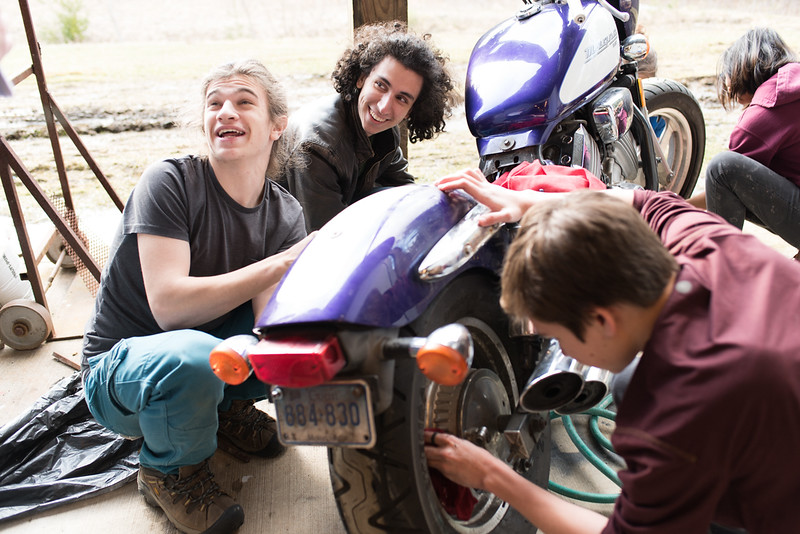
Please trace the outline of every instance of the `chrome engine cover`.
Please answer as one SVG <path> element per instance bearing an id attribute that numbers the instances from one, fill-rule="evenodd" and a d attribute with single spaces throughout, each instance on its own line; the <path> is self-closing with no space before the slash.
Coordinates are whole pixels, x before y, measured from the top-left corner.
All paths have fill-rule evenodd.
<path id="1" fill-rule="evenodd" d="M 640 172 L 639 149 L 630 130 L 618 140 L 607 147 L 606 157 L 603 162 L 603 171 L 608 178 L 608 183 L 613 187 L 630 187 L 631 184 L 645 188 L 645 181 L 643 172 Z"/>
<path id="2" fill-rule="evenodd" d="M 592 110 L 592 118 L 598 135 L 604 144 L 614 143 L 629 131 L 633 118 L 633 100 L 629 90 L 621 87 L 615 87 L 607 90 L 594 102 Z"/>

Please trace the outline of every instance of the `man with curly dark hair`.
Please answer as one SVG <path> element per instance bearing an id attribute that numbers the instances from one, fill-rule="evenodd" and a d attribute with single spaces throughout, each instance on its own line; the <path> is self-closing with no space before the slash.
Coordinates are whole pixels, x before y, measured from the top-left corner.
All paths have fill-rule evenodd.
<path id="1" fill-rule="evenodd" d="M 414 177 L 407 172 L 408 163 L 401 149 L 399 124 L 405 120 L 411 142 L 430 139 L 443 130 L 454 101 L 454 86 L 445 66 L 447 59 L 431 43 L 429 35 L 418 36 L 409 31 L 405 23 L 395 21 L 365 25 L 356 30 L 353 44 L 341 56 L 332 75 L 336 95 L 309 104 L 292 115 L 286 135 L 292 153 L 280 181 L 303 205 L 307 230 L 316 230 L 347 206 L 377 189 L 413 183 Z"/>

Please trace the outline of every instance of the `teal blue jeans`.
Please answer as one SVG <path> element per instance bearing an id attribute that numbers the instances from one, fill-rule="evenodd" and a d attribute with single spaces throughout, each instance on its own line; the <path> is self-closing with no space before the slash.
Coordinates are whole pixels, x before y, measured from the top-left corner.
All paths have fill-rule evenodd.
<path id="1" fill-rule="evenodd" d="M 267 394 L 267 386 L 252 376 L 240 386 L 229 386 L 214 375 L 209 365 L 209 353 L 222 339 L 234 335 L 252 332 L 253 315 L 249 305 L 238 310 L 228 322 L 212 334 L 190 329 L 173 331 L 121 340 L 109 351 L 89 359 L 90 370 L 84 382 L 86 399 L 92 414 L 102 425 L 124 436 L 144 437 L 139 464 L 166 473 L 175 473 L 180 467 L 199 463 L 214 454 L 217 446 L 218 410 L 226 410 L 235 399 L 264 399 Z"/>

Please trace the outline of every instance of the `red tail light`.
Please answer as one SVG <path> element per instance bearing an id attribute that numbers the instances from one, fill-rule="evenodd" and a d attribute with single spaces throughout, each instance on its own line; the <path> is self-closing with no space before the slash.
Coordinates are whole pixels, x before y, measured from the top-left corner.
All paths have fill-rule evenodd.
<path id="1" fill-rule="evenodd" d="M 296 336 L 277 338 L 264 338 L 249 351 L 249 361 L 257 377 L 265 383 L 287 387 L 308 387 L 321 384 L 333 378 L 345 365 L 345 358 L 336 336 L 332 334 L 320 339 Z"/>

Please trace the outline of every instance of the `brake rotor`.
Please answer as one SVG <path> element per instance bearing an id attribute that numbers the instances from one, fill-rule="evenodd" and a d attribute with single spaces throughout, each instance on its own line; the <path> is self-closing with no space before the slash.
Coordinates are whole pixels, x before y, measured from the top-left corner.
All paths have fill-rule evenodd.
<path id="1" fill-rule="evenodd" d="M 15 299 L 4 305 L 0 310 L 0 337 L 6 345 L 17 350 L 29 350 L 34 349 L 41 345 L 53 332 L 53 325 L 51 315 L 45 307 L 33 301 L 22 299 Z"/>
<path id="2" fill-rule="evenodd" d="M 436 384 L 431 384 L 428 396 L 429 401 L 426 427 L 440 429 L 478 443 L 500 458 L 505 458 L 508 452 L 507 441 L 503 439 L 499 421 L 504 416 L 510 415 L 511 408 L 507 393 L 502 382 L 495 373 L 487 369 L 472 369 L 464 381 L 458 386 L 443 386 Z"/>

